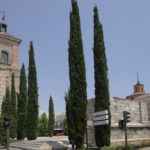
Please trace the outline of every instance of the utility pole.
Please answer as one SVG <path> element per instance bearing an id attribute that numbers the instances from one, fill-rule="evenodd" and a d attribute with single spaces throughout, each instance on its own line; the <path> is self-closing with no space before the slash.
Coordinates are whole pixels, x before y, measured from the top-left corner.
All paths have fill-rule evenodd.
<path id="1" fill-rule="evenodd" d="M 7 128 L 6 131 L 6 149 L 9 150 L 9 128 Z"/>

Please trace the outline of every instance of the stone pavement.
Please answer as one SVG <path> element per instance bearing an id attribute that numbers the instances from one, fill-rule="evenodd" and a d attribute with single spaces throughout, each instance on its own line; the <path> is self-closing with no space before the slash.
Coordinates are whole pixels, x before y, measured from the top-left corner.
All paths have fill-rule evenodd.
<path id="1" fill-rule="evenodd" d="M 145 148 L 141 148 L 138 150 L 150 150 L 150 147 L 146 147 Z"/>
<path id="2" fill-rule="evenodd" d="M 53 150 L 62 150 L 66 148 L 67 146 L 68 148 L 69 143 L 67 137 L 61 136 L 63 137 L 51 137 L 53 138 L 47 137 L 40 137 L 36 140 L 31 141 L 23 140 L 25 141 L 20 141 L 13 143 L 11 145 L 10 144 L 11 148 L 15 148 L 11 150 L 15 150 L 16 147 L 16 150 L 52 150 L 51 149 L 50 147 L 53 147 Z M 48 145 L 50 146 L 49 149 L 47 148 L 42 149 L 44 148 L 42 148 L 43 144 Z"/>
<path id="3" fill-rule="evenodd" d="M 2 146 L 0 146 L 0 150 L 5 150 L 7 149 Z M 10 150 L 20 150 L 22 149 L 14 148 L 10 148 Z"/>

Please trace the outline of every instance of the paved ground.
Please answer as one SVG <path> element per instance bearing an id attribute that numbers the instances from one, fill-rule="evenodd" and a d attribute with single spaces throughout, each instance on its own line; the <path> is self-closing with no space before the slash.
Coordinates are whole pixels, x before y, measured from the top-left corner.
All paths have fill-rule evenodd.
<path id="1" fill-rule="evenodd" d="M 63 136 L 59 137 L 52 137 L 54 138 L 46 137 L 40 137 L 36 140 L 30 141 L 25 140 L 23 141 L 19 141 L 15 143 L 13 143 L 9 146 L 11 147 L 10 150 L 42 150 L 41 148 L 40 148 L 43 144 L 52 146 L 54 150 L 62 150 L 69 145 L 67 137 Z M 5 150 L 4 148 L 0 147 L 0 150 Z M 43 150 L 47 150 L 48 149 L 43 149 Z"/>
<path id="2" fill-rule="evenodd" d="M 20 150 L 22 149 L 14 148 L 10 148 L 10 150 Z M 6 150 L 4 147 L 0 146 L 0 150 Z"/>
<path id="3" fill-rule="evenodd" d="M 150 147 L 146 147 L 145 148 L 141 148 L 138 150 L 150 150 Z"/>

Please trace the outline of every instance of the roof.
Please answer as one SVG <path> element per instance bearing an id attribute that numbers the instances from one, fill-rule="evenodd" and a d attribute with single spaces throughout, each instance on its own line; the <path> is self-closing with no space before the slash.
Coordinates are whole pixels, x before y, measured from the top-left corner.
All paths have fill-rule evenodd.
<path id="1" fill-rule="evenodd" d="M 118 97 L 113 97 L 113 100 L 128 100 L 126 98 Z"/>
<path id="2" fill-rule="evenodd" d="M 144 94 L 135 98 L 135 100 L 147 100 L 145 99 L 150 100 L 150 93 L 145 93 L 147 94 Z"/>

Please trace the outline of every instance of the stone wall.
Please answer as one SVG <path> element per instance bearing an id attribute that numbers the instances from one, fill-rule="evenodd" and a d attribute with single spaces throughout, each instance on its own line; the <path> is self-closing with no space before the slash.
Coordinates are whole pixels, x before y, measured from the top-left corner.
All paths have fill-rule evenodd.
<path id="1" fill-rule="evenodd" d="M 128 127 L 128 138 L 131 139 L 150 139 L 150 126 L 140 126 L 134 125 L 136 126 Z M 124 131 L 119 129 L 118 127 L 112 127 L 111 134 L 111 139 L 112 141 L 124 139 Z"/>
<path id="2" fill-rule="evenodd" d="M 123 111 L 127 111 L 131 113 L 131 121 L 134 122 L 140 122 L 141 118 L 140 120 L 140 107 L 138 102 L 128 100 L 122 99 L 124 100 L 114 99 L 111 98 L 111 103 L 110 107 L 111 113 L 111 119 L 112 125 L 118 123 L 119 120 L 122 119 L 123 119 Z"/>
<path id="3" fill-rule="evenodd" d="M 144 126 L 138 127 L 136 124 L 135 126 L 129 127 L 128 130 L 128 139 L 131 140 L 135 140 L 135 142 L 137 138 L 137 140 L 142 139 L 149 139 L 150 141 L 150 126 Z M 118 126 L 114 127 L 111 127 L 111 142 L 124 141 L 125 138 L 124 131 L 118 128 Z M 94 129 L 93 127 L 89 127 L 88 130 L 88 143 L 90 147 L 91 145 L 91 147 L 96 145 L 95 142 Z"/>

